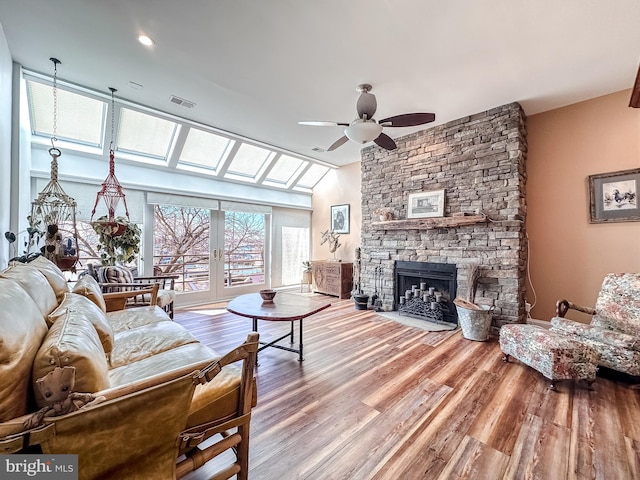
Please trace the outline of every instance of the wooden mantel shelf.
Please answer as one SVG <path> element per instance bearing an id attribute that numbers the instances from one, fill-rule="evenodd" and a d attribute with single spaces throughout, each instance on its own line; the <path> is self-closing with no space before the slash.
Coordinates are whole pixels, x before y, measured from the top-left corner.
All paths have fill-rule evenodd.
<path id="1" fill-rule="evenodd" d="M 487 220 L 487 216 L 482 213 L 477 215 L 465 215 L 445 217 L 424 218 L 414 219 L 396 220 L 372 222 L 373 226 L 379 229 L 390 230 L 418 230 L 440 228 L 449 228 L 475 224 L 482 223 Z"/>

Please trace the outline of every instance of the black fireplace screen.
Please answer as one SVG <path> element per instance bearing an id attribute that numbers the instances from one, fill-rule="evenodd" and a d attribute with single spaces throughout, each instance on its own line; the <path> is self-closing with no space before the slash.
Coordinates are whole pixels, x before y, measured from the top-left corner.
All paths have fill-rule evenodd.
<path id="1" fill-rule="evenodd" d="M 397 311 L 401 303 L 401 296 L 404 302 L 408 291 L 417 290 L 432 288 L 442 295 L 440 303 L 444 322 L 457 323 L 457 312 L 452 301 L 456 298 L 457 272 L 456 265 L 439 263 L 423 262 L 395 261 L 395 277 L 394 307 Z"/>

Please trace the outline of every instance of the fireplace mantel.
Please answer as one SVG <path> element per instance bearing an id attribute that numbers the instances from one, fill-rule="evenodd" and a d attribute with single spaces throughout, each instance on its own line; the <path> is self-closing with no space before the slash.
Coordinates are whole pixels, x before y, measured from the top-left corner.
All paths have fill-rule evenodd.
<path id="1" fill-rule="evenodd" d="M 389 230 L 421 230 L 439 228 L 450 228 L 481 223 L 487 221 L 487 216 L 482 213 L 477 215 L 465 215 L 445 217 L 422 218 L 416 219 L 395 220 L 375 222 L 372 222 L 372 226 L 378 229 Z"/>

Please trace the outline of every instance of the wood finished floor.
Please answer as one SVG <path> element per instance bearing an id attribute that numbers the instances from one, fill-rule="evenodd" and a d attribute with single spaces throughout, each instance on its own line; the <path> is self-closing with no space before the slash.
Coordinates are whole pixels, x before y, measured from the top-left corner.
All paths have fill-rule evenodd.
<path id="1" fill-rule="evenodd" d="M 384 319 L 373 312 L 355 310 L 352 301 L 334 301 L 332 307 L 304 321 L 305 362 L 299 363 L 296 354 L 271 348 L 261 352 L 257 369 L 258 405 L 253 409 L 249 476 L 250 480 L 327 479 L 586 479 L 640 479 L 640 391 L 631 389 L 622 381 L 598 377 L 592 392 L 580 384 L 561 382 L 557 392 L 550 391 L 543 376 L 518 362 L 503 363 L 496 338 L 486 342 L 465 341 L 460 332 L 427 332 Z M 223 305 L 178 310 L 174 318 L 190 330 L 199 340 L 222 353 L 243 342 L 251 327 L 251 321 L 226 312 Z M 261 341 L 284 334 L 288 324 L 274 322 L 259 322 Z M 222 455 L 186 478 L 193 480 L 209 478 L 210 467 L 226 459 Z"/>

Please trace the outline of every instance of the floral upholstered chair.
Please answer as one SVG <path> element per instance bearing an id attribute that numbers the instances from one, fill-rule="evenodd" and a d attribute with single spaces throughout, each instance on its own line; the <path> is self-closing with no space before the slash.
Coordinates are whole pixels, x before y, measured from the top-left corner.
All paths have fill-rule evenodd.
<path id="1" fill-rule="evenodd" d="M 558 300 L 556 310 L 557 316 L 551 320 L 551 331 L 570 337 L 594 348 L 598 355 L 600 365 L 615 370 L 634 376 L 640 376 L 640 273 L 625 273 L 621 274 L 606 274 L 594 308 L 578 306 L 566 300 Z M 593 316 L 590 324 L 584 324 L 563 318 L 570 308 Z"/>

